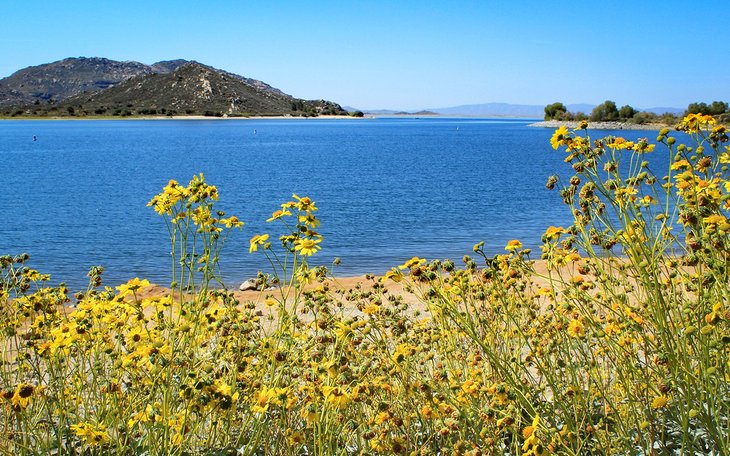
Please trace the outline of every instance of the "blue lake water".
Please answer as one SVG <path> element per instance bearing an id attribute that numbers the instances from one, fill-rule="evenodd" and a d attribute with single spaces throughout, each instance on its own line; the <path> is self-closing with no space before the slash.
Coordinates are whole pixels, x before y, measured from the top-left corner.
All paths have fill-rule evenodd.
<path id="1" fill-rule="evenodd" d="M 145 205 L 171 178 L 185 184 L 197 173 L 204 173 L 207 181 L 220 189 L 220 208 L 246 222 L 243 231 L 235 231 L 224 248 L 221 265 L 225 281 L 232 286 L 269 266 L 262 255 L 247 253 L 250 236 L 269 230 L 264 220 L 294 193 L 310 196 L 320 209 L 323 250 L 312 259 L 312 263 L 329 265 L 336 256 L 343 261 L 334 271 L 337 275 L 379 274 L 413 256 L 460 259 L 481 239 L 490 253 L 500 253 L 508 240 L 518 238 L 527 246 L 536 248 L 547 225 L 568 225 L 571 219 L 557 192 L 544 189 L 547 176 L 558 172 L 566 181 L 572 174 L 561 152 L 553 151 L 548 142 L 553 130 L 527 127 L 528 120 L 454 119 L 381 119 L 243 120 L 0 121 L 0 181 L 2 185 L 0 236 L 0 254 L 31 253 L 31 265 L 76 289 L 85 288 L 89 265 L 105 266 L 105 284 L 114 285 L 139 275 L 161 284 L 170 283 L 169 244 L 164 221 Z M 655 137 L 655 132 L 623 132 L 628 138 Z"/>

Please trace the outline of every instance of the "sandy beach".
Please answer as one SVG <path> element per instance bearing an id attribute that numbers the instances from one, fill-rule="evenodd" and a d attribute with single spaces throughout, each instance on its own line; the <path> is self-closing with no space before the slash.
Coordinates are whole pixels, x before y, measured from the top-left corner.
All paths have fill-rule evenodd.
<path id="1" fill-rule="evenodd" d="M 383 292 L 387 294 L 401 296 L 407 304 L 416 306 L 414 311 L 423 306 L 423 302 L 419 300 L 415 294 L 406 290 L 406 281 L 397 282 L 387 279 L 381 281 L 382 277 L 371 275 L 360 275 L 347 277 L 328 277 L 321 282 L 315 282 L 304 287 L 304 290 L 310 290 L 326 283 L 331 290 L 348 292 L 356 290 L 365 291 L 372 291 L 375 283 L 381 283 Z M 234 295 L 241 303 L 253 302 L 258 310 L 266 310 L 265 301 L 267 297 L 281 297 L 282 289 L 275 289 L 260 291 L 253 290 L 241 291 L 236 288 L 232 289 Z M 535 273 L 532 278 L 536 287 L 548 286 L 548 274 L 546 261 L 541 260 L 532 260 Z M 138 299 L 168 296 L 171 292 L 170 288 L 153 284 L 138 293 Z M 571 272 L 577 264 L 573 263 L 569 266 L 565 266 L 561 272 L 564 273 Z M 404 271 L 404 275 L 408 276 L 408 271 Z"/>

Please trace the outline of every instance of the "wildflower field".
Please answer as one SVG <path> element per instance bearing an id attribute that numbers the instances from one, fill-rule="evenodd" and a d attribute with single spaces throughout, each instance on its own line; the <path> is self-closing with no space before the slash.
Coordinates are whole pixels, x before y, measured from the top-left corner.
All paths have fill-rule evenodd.
<path id="1" fill-rule="evenodd" d="M 538 267 L 519 240 L 509 241 L 503 254 L 488 257 L 481 242 L 462 261 L 413 259 L 362 285 L 345 290 L 313 259 L 323 245 L 315 201 L 295 195 L 268 219 L 288 231 L 277 240 L 262 232 L 251 237 L 250 253 L 267 257 L 271 267 L 257 277 L 262 289 L 259 301 L 239 300 L 219 282 L 218 257 L 226 237 L 244 223 L 215 209 L 218 191 L 198 175 L 186 186 L 172 181 L 148 204 L 165 219 L 170 234 L 172 291 L 159 297 L 143 293 L 149 282 L 136 278 L 115 288 L 102 286 L 102 267 L 91 268 L 88 289 L 75 294 L 29 267 L 28 255 L 1 256 L 0 454 L 291 455 L 383 454 L 534 455 L 730 454 L 730 306 L 729 267 L 730 151 L 726 129 L 709 116 L 691 114 L 678 125 L 690 142 L 682 145 L 669 130 L 662 130 L 656 139 L 589 138 L 584 122 L 577 130 L 557 129 L 550 142 L 576 171 L 567 181 L 551 176 L 546 187 L 558 190 L 575 219 L 570 227 L 545 227 Z M 643 154 L 665 153 L 670 164 L 668 176 L 654 176 Z M 388 291 L 391 280 L 404 286 L 404 294 Z"/>

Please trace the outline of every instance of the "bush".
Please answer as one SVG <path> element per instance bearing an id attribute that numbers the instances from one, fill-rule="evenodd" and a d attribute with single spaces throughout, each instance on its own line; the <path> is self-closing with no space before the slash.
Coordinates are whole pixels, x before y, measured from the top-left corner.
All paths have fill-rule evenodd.
<path id="1" fill-rule="evenodd" d="M 619 111 L 619 119 L 623 121 L 625 121 L 633 118 L 637 112 L 635 109 L 628 105 L 624 105 Z"/>
<path id="2" fill-rule="evenodd" d="M 567 114 L 567 109 L 564 104 L 560 102 L 558 102 L 545 106 L 544 111 L 545 115 L 543 120 L 560 120 Z"/>
<path id="3" fill-rule="evenodd" d="M 702 102 L 694 103 L 689 104 L 685 114 L 707 114 L 715 116 L 722 114 L 728 111 L 728 103 L 720 101 L 715 101 L 708 105 Z"/>
<path id="4" fill-rule="evenodd" d="M 619 119 L 619 112 L 616 105 L 613 101 L 608 100 L 603 103 L 595 107 L 592 111 L 590 117 L 590 121 L 615 121 Z"/>
<path id="5" fill-rule="evenodd" d="M 643 124 L 652 123 L 657 121 L 657 117 L 654 113 L 646 112 L 636 112 L 633 116 L 629 121 L 629 122 L 641 125 Z"/>

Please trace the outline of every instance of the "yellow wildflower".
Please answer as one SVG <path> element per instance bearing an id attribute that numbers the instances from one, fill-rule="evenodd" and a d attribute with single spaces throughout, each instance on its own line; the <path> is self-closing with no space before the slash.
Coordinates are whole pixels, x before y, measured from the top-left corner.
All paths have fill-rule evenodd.
<path id="1" fill-rule="evenodd" d="M 727 218 L 722 215 L 718 214 L 713 214 L 711 215 L 703 218 L 703 220 L 706 224 L 711 225 L 719 225 L 724 223 L 727 222 Z"/>
<path id="2" fill-rule="evenodd" d="M 14 407 L 23 409 L 27 408 L 36 389 L 34 385 L 26 383 L 22 383 L 17 385 L 15 390 L 11 398 L 11 403 Z"/>
<path id="3" fill-rule="evenodd" d="M 233 228 L 231 227 L 238 228 L 244 226 L 244 222 L 240 221 L 236 216 L 232 216 L 230 217 L 225 219 L 221 219 L 220 222 L 224 224 L 227 228 Z"/>
<path id="4" fill-rule="evenodd" d="M 571 337 L 577 338 L 581 338 L 585 336 L 585 326 L 581 319 L 573 319 L 568 326 L 568 332 Z"/>
<path id="5" fill-rule="evenodd" d="M 661 395 L 654 398 L 651 403 L 651 408 L 654 409 L 660 409 L 666 407 L 668 403 L 668 397 L 665 395 Z"/>
<path id="6" fill-rule="evenodd" d="M 518 249 L 522 248 L 522 243 L 518 240 L 513 240 L 515 239 L 508 241 L 507 246 L 506 244 L 505 250 L 512 251 L 518 250 Z"/>
<path id="7" fill-rule="evenodd" d="M 350 396 L 346 390 L 342 387 L 323 386 L 322 389 L 324 397 L 326 402 L 332 404 L 335 408 L 340 409 L 344 408 L 350 401 Z"/>
<path id="8" fill-rule="evenodd" d="M 133 294 L 137 291 L 149 287 L 150 283 L 147 279 L 141 280 L 137 277 L 130 280 L 125 284 L 116 287 L 120 297 L 124 297 L 128 295 Z"/>
<path id="9" fill-rule="evenodd" d="M 321 239 L 298 239 L 294 241 L 294 245 L 295 251 L 297 251 L 302 255 L 307 256 L 311 256 L 322 248 L 318 245 L 321 241 Z"/>
<path id="10" fill-rule="evenodd" d="M 270 218 L 265 221 L 270 222 L 282 218 L 286 216 L 291 216 L 292 214 L 291 212 L 285 209 L 281 210 L 278 210 L 274 212 Z"/>
<path id="11" fill-rule="evenodd" d="M 399 282 L 403 279 L 403 275 L 401 271 L 395 268 L 391 269 L 385 273 L 385 278 L 393 280 L 395 282 Z"/>
<path id="12" fill-rule="evenodd" d="M 552 144 L 553 149 L 557 150 L 559 146 L 567 144 L 568 134 L 568 128 L 565 126 L 561 126 L 555 131 L 550 140 L 551 146 Z"/>
<path id="13" fill-rule="evenodd" d="M 543 236 L 543 238 L 547 240 L 551 240 L 558 239 L 561 235 L 566 233 L 567 231 L 562 227 L 549 226 Z"/>
<path id="14" fill-rule="evenodd" d="M 698 113 L 696 114 L 689 114 L 685 117 L 677 128 L 688 133 L 696 133 L 702 130 L 707 129 L 711 126 L 716 124 L 716 120 L 710 115 L 703 115 Z"/>
<path id="15" fill-rule="evenodd" d="M 82 422 L 70 426 L 70 429 L 75 433 L 77 437 L 80 437 L 85 444 L 92 446 L 98 445 L 109 440 L 109 438 L 106 430 L 106 426 L 99 424 L 95 425 L 87 422 Z"/>
<path id="16" fill-rule="evenodd" d="M 415 354 L 416 351 L 414 346 L 405 342 L 404 344 L 398 344 L 395 351 L 392 356 L 393 361 L 397 363 L 401 363 L 406 357 Z"/>
<path id="17" fill-rule="evenodd" d="M 412 268 L 416 266 L 419 266 L 425 263 L 426 263 L 426 259 L 421 258 L 417 257 L 414 256 L 409 260 L 404 263 L 404 264 L 399 266 L 399 269 L 403 270 Z"/>
<path id="18" fill-rule="evenodd" d="M 298 201 L 295 202 L 295 206 L 299 211 L 306 212 L 313 212 L 318 210 L 316 207 L 314 202 L 308 197 L 300 197 L 293 193 L 292 197 Z"/>
<path id="19" fill-rule="evenodd" d="M 675 162 L 670 166 L 670 169 L 673 170 L 687 169 L 691 167 L 690 163 L 687 160 L 683 159 Z"/>
<path id="20" fill-rule="evenodd" d="M 258 251 L 258 247 L 261 245 L 265 245 L 269 238 L 269 234 L 263 234 L 261 235 L 256 235 L 251 238 L 250 241 L 249 253 L 251 253 L 255 251 Z"/>
<path id="21" fill-rule="evenodd" d="M 625 138 L 619 137 L 614 138 L 610 138 L 606 143 L 607 146 L 613 148 L 617 150 L 632 150 L 635 144 L 631 141 L 627 141 Z"/>

